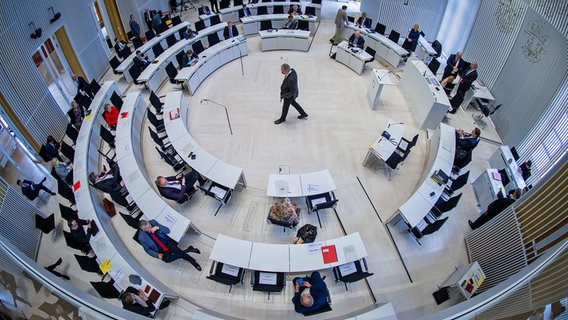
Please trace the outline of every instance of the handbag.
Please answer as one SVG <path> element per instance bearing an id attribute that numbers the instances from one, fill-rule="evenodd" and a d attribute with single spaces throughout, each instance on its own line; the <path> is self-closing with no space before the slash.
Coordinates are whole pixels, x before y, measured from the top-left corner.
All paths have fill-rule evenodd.
<path id="1" fill-rule="evenodd" d="M 317 227 L 310 224 L 306 224 L 299 228 L 296 235 L 294 239 L 294 243 L 297 244 L 306 243 L 310 243 L 314 242 L 317 236 Z"/>
<path id="2" fill-rule="evenodd" d="M 114 203 L 105 198 L 103 200 L 103 204 L 105 212 L 112 218 L 113 217 L 116 215 L 116 211 Z"/>

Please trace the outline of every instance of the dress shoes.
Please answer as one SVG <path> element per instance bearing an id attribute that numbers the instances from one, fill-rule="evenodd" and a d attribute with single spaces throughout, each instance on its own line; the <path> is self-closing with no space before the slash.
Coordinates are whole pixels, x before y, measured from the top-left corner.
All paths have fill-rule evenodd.
<path id="1" fill-rule="evenodd" d="M 192 246 L 189 246 L 188 248 L 183 251 L 186 252 L 190 252 L 198 254 L 202 253 L 200 251 L 200 250 Z"/>
<path id="2" fill-rule="evenodd" d="M 50 192 L 51 195 L 54 196 L 57 194 L 54 192 Z"/>
<path id="3" fill-rule="evenodd" d="M 202 269 L 200 265 L 196 262 L 191 264 L 199 271 L 203 270 Z"/>
<path id="4" fill-rule="evenodd" d="M 308 117 L 308 114 L 304 114 L 306 115 L 300 115 L 296 118 L 300 119 L 304 119 Z"/>
<path id="5" fill-rule="evenodd" d="M 285 122 L 285 120 L 279 119 L 278 119 L 274 121 L 274 124 L 278 125 L 284 122 Z"/>

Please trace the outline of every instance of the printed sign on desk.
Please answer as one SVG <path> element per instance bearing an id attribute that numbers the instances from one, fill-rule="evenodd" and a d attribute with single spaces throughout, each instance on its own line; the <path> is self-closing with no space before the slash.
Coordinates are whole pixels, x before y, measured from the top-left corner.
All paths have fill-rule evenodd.
<path id="1" fill-rule="evenodd" d="M 110 269 L 112 265 L 112 264 L 109 259 L 108 259 L 103 260 L 103 261 L 99 267 L 101 271 L 103 274 L 107 274 L 107 273 Z"/>

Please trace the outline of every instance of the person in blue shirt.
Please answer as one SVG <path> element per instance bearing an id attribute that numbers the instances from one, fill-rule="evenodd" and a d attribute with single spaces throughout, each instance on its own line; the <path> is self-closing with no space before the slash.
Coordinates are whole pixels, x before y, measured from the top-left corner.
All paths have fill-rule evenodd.
<path id="1" fill-rule="evenodd" d="M 470 134 L 463 131 L 465 130 L 460 129 L 456 131 L 456 148 L 458 148 L 466 151 L 470 151 L 474 149 L 477 145 L 479 143 L 481 131 L 478 127 L 475 127 Z"/>
<path id="2" fill-rule="evenodd" d="M 193 30 L 188 26 L 186 30 L 183 32 L 183 36 L 185 40 L 192 38 L 198 34 L 198 32 Z"/>
<path id="3" fill-rule="evenodd" d="M 190 48 L 182 58 L 182 65 L 181 67 L 183 68 L 195 65 L 199 60 L 198 56 L 197 56 Z"/>
<path id="4" fill-rule="evenodd" d="M 324 307 L 327 301 L 327 297 L 328 293 L 326 285 L 318 271 L 314 271 L 310 277 L 302 278 L 294 278 L 292 281 L 295 287 L 295 293 L 292 301 L 294 304 L 296 312 L 301 313 L 316 311 Z"/>

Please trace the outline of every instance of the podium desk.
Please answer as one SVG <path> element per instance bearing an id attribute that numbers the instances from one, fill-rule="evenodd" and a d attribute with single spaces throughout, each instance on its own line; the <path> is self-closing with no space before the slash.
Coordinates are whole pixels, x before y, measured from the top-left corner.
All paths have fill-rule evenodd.
<path id="1" fill-rule="evenodd" d="M 377 104 L 383 89 L 384 85 L 394 85 L 389 75 L 390 71 L 383 69 L 373 69 L 371 80 L 369 84 L 368 91 L 367 95 L 371 110 L 374 110 Z"/>
<path id="2" fill-rule="evenodd" d="M 307 52 L 310 45 L 309 38 L 310 32 L 303 30 L 280 29 L 276 30 L 272 30 L 258 31 L 261 38 L 261 51 L 280 50 L 294 50 Z"/>
<path id="3" fill-rule="evenodd" d="M 337 258 L 337 262 L 330 263 L 330 267 L 334 267 L 358 260 L 364 258 L 368 256 L 366 249 L 358 232 L 356 232 L 342 237 L 326 241 L 326 246 L 334 245 L 336 250 Z"/>
<path id="4" fill-rule="evenodd" d="M 316 172 L 300 174 L 300 178 L 302 187 L 302 192 L 303 196 L 310 196 L 319 194 L 326 193 L 333 191 L 337 189 L 329 171 L 328 169 L 319 171 Z"/>
<path id="5" fill-rule="evenodd" d="M 389 119 L 384 131 L 390 133 L 390 139 L 387 139 L 381 135 L 377 138 L 369 148 L 366 156 L 363 162 L 363 166 L 367 166 L 373 157 L 380 159 L 383 163 L 394 153 L 402 138 L 405 130 L 405 125 L 399 122 Z"/>
<path id="6" fill-rule="evenodd" d="M 341 63 L 347 66 L 355 72 L 360 75 L 363 71 L 365 62 L 371 60 L 373 57 L 362 49 L 358 48 L 349 48 L 347 41 L 343 41 L 337 46 L 336 61 Z"/>
<path id="7" fill-rule="evenodd" d="M 527 186 L 522 175 L 520 171 L 519 166 L 514 158 L 509 146 L 500 146 L 488 160 L 491 168 L 504 169 L 507 175 L 510 180 L 510 183 L 504 186 L 506 191 L 509 191 L 517 188 L 522 190 Z"/>
<path id="8" fill-rule="evenodd" d="M 269 14 L 265 15 L 255 15 L 246 17 L 242 17 L 241 20 L 243 27 L 243 35 L 249 35 L 256 34 L 260 31 L 260 27 L 261 21 L 270 21 L 273 29 L 278 29 L 282 26 L 287 22 L 288 14 Z M 302 15 L 298 15 L 293 18 L 299 21 L 307 21 L 309 25 L 310 34 L 314 34 L 316 29 L 315 25 L 318 17 L 312 16 Z"/>
<path id="9" fill-rule="evenodd" d="M 247 4 L 247 8 L 250 8 L 251 14 L 256 15 L 259 7 L 266 7 L 269 14 L 274 13 L 274 6 L 282 6 L 285 13 L 287 13 L 291 5 L 298 5 L 302 10 L 303 13 L 307 7 L 313 7 L 315 10 L 315 15 L 318 22 L 320 18 L 322 5 L 308 2 L 303 2 L 277 1 L 279 2 L 273 1 L 275 2 L 263 2 L 252 4 Z M 243 6 L 234 6 L 228 8 L 220 9 L 220 13 L 223 21 L 239 21 L 239 16 L 238 12 Z"/>
<path id="10" fill-rule="evenodd" d="M 254 242 L 252 248 L 250 259 L 249 268 L 252 270 L 278 272 L 289 272 L 290 269 L 289 264 L 290 244 L 274 244 Z"/>
<path id="11" fill-rule="evenodd" d="M 438 128 L 450 107 L 450 103 L 445 91 L 441 87 L 435 76 L 425 64 L 419 60 L 408 60 L 405 67 L 399 84 L 401 89 L 409 104 L 417 122 L 421 130 Z"/>

